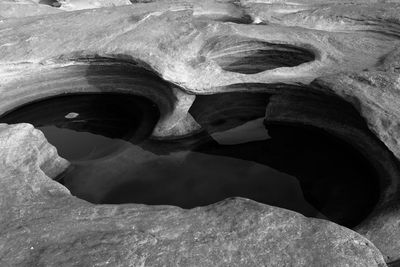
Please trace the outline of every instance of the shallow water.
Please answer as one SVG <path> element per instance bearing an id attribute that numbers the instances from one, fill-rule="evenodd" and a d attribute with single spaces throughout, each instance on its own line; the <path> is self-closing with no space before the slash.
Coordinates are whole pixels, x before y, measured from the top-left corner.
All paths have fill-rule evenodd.
<path id="1" fill-rule="evenodd" d="M 76 162 L 84 160 L 90 160 L 105 156 L 110 152 L 106 149 L 112 148 L 115 144 L 122 143 L 122 140 L 109 138 L 101 135 L 98 135 L 87 132 L 80 132 L 73 130 L 63 128 L 59 128 L 55 126 L 43 126 L 37 128 L 44 133 L 47 140 L 56 147 L 60 156 L 67 159 L 72 162 Z"/>
<path id="2" fill-rule="evenodd" d="M 214 110 L 207 118 L 197 118 L 204 128 L 203 132 L 190 138 L 190 143 L 185 139 L 170 141 L 159 141 L 149 138 L 159 116 L 158 111 L 150 101 L 140 97 L 111 95 L 76 95 L 58 97 L 29 104 L 3 116 L 0 121 L 9 123 L 28 122 L 42 130 L 49 142 L 57 148 L 59 154 L 72 162 L 72 166 L 58 179 L 76 196 L 94 203 L 140 203 L 156 205 L 174 205 L 187 208 L 211 204 L 229 197 L 240 196 L 268 204 L 296 211 L 311 217 L 327 218 L 343 225 L 354 225 L 368 213 L 376 200 L 377 180 L 368 162 L 348 144 L 320 130 L 296 125 L 264 125 L 263 113 L 267 101 L 261 101 L 259 105 L 230 107 L 230 112 Z"/>

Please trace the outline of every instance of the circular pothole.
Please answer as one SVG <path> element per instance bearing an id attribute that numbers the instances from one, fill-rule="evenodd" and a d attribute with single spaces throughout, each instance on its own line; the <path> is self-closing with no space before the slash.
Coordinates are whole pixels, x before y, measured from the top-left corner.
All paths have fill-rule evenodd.
<path id="1" fill-rule="evenodd" d="M 252 139 L 243 125 L 222 132 L 217 132 L 211 135 L 215 141 L 200 146 L 195 150 L 203 153 L 229 157 L 236 157 L 249 162 L 254 162 L 270 168 L 275 171 L 260 173 L 259 182 L 251 183 L 256 187 L 241 195 L 261 202 L 297 211 L 307 216 L 324 218 L 349 227 L 357 226 L 372 210 L 379 199 L 379 180 L 376 172 L 367 159 L 349 144 L 322 130 L 312 127 L 290 124 L 260 124 L 259 128 L 264 130 L 264 141 L 261 133 L 255 133 L 253 124 L 247 123 L 249 129 L 253 130 Z M 253 175 L 243 174 L 243 182 Z M 268 183 L 264 180 L 268 176 Z M 254 168 L 254 173 L 259 173 Z"/>
<path id="2" fill-rule="evenodd" d="M 223 70 L 245 74 L 254 74 L 282 67 L 293 67 L 304 63 L 313 61 L 315 57 L 314 53 L 304 48 L 292 45 L 266 42 L 252 39 L 248 39 L 237 36 L 222 36 L 224 37 L 213 38 L 208 41 L 204 46 L 200 54 L 217 63 Z"/>
<path id="3" fill-rule="evenodd" d="M 324 218 L 349 227 L 354 227 L 364 220 L 374 209 L 380 198 L 380 177 L 374 167 L 364 154 L 348 142 L 323 129 L 289 120 L 281 123 L 277 122 L 270 122 L 264 118 L 270 104 L 270 95 L 263 93 L 225 93 L 211 96 L 199 96 L 191 109 L 191 115 L 209 132 L 211 141 L 198 146 L 193 150 L 203 153 L 227 157 L 233 157 L 267 166 L 277 173 L 265 173 L 261 175 L 268 183 L 261 178 L 253 192 L 260 192 L 251 196 L 249 192 L 242 192 L 242 196 L 261 202 L 297 211 L 307 216 Z M 343 124 L 342 116 L 346 116 L 348 123 L 347 127 L 358 127 L 362 121 L 358 114 L 347 110 L 346 102 L 338 102 L 333 109 L 328 108 L 319 112 L 324 116 L 326 123 L 334 125 L 336 118 L 331 116 L 333 111 Z M 285 118 L 289 113 L 290 106 L 278 110 L 274 104 L 271 108 Z M 301 105 L 314 105 L 314 95 L 309 95 L 310 100 L 305 96 Z M 303 109 L 301 113 L 293 116 L 311 116 L 310 112 Z M 329 97 L 321 96 L 317 102 L 325 101 L 334 102 Z M 242 173 L 242 180 L 249 179 L 250 175 Z M 293 110 L 297 110 L 296 106 L 292 105 Z M 285 99 L 292 97 L 286 96 L 281 96 Z M 336 111 L 340 108 L 341 112 Z"/>
<path id="4" fill-rule="evenodd" d="M 57 179 L 67 187 L 73 195 L 94 203 L 140 203 L 154 205 L 172 205 L 189 208 L 211 204 L 227 198 L 237 196 L 244 197 L 268 204 L 296 211 L 310 217 L 324 218 L 349 227 L 357 225 L 369 214 L 379 200 L 379 178 L 374 168 L 366 158 L 350 144 L 323 130 L 294 123 L 269 123 L 264 120 L 265 112 L 269 99 L 269 94 L 231 94 L 223 94 L 223 102 L 220 96 L 198 97 L 190 111 L 204 131 L 190 137 L 170 140 L 156 140 L 149 137 L 160 116 L 156 106 L 146 98 L 130 95 L 105 94 L 67 95 L 49 98 L 24 105 L 2 116 L 0 121 L 10 123 L 28 122 L 42 130 L 49 142 L 57 148 L 60 155 L 72 162 L 72 166 Z"/>
<path id="5" fill-rule="evenodd" d="M 46 5 L 54 7 L 60 7 L 61 5 L 61 3 L 56 0 L 40 0 L 39 3 L 40 4 Z"/>
<path id="6" fill-rule="evenodd" d="M 130 142 L 134 143 L 143 141 L 150 135 L 159 118 L 158 108 L 146 98 L 133 95 L 105 93 L 101 94 L 70 94 L 58 96 L 37 101 L 24 105 L 2 116 L 1 122 L 12 124 L 25 122 L 30 123 L 43 132 L 48 141 L 57 148 L 59 155 L 73 162 L 87 161 L 107 155 L 120 144 Z"/>

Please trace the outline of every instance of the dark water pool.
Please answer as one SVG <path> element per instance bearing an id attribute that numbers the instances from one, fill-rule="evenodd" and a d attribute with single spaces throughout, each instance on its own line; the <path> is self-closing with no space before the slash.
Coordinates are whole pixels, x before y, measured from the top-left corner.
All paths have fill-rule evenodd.
<path id="1" fill-rule="evenodd" d="M 57 179 L 69 189 L 73 195 L 94 203 L 136 203 L 172 205 L 188 208 L 211 204 L 229 197 L 239 196 L 299 212 L 307 216 L 325 218 L 350 227 L 355 225 L 368 215 L 378 198 L 377 179 L 375 172 L 364 157 L 348 144 L 321 130 L 297 125 L 265 124 L 263 118 L 267 101 L 267 95 L 259 95 L 252 105 L 239 104 L 229 106 L 228 110 L 215 110 L 208 114 L 192 113 L 205 130 L 197 135 L 179 140 L 153 140 L 149 137 L 160 116 L 157 107 L 149 100 L 135 96 L 106 94 L 68 95 L 55 97 L 27 104 L 1 117 L 1 122 L 9 123 L 30 122 L 42 131 L 46 137 L 57 149 L 60 155 L 72 162 L 71 167 Z"/>

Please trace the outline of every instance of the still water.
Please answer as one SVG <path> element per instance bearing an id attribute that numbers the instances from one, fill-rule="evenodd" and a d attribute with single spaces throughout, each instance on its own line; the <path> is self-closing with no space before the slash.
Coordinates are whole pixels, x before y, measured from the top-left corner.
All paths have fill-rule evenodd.
<path id="1" fill-rule="evenodd" d="M 325 218 L 347 226 L 354 226 L 367 215 L 378 197 L 375 192 L 377 181 L 373 170 L 365 158 L 348 144 L 321 130 L 297 125 L 265 125 L 263 117 L 266 101 L 259 101 L 253 105 L 229 106 L 230 111 L 216 109 L 210 114 L 193 114 L 205 131 L 187 138 L 166 141 L 150 139 L 150 135 L 159 118 L 159 112 L 156 106 L 147 99 L 135 96 L 108 94 L 91 94 L 87 95 L 68 95 L 55 97 L 28 104 L 8 113 L 1 118 L 1 122 L 13 123 L 24 122 L 32 123 L 44 133 L 49 142 L 57 148 L 59 155 L 69 160 L 73 165 L 57 179 L 69 189 L 73 195 L 93 203 L 141 203 L 155 205 L 172 205 L 189 208 L 211 204 L 229 197 L 240 196 L 264 203 L 296 211 L 311 217 Z"/>

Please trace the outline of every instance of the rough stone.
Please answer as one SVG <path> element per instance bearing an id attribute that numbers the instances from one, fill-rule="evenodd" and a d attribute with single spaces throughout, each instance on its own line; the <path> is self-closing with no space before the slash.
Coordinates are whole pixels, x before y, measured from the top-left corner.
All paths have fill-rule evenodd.
<path id="1" fill-rule="evenodd" d="M 53 14 L 62 12 L 61 10 L 44 5 L 39 5 L 39 4 L 29 0 L 23 1 L 14 1 L 10 0 L 8 1 L 0 1 L 0 20 L 14 18 L 19 18 L 32 16 L 36 16 L 48 14 Z"/>
<path id="2" fill-rule="evenodd" d="M 68 1 L 62 9 L 27 1 L 0 1 L 0 114 L 12 108 L 36 99 L 68 92 L 99 92 L 114 91 L 140 94 L 151 98 L 159 105 L 163 115 L 153 134 L 157 138 L 185 135 L 198 131 L 200 126 L 188 112 L 196 95 L 243 91 L 252 92 L 278 92 L 285 90 L 296 92 L 299 88 L 335 94 L 352 104 L 365 120 L 369 128 L 396 157 L 400 160 L 400 49 L 400 4 L 395 1 L 336 1 L 296 0 L 258 1 L 254 0 L 228 1 L 146 1 L 84 2 Z M 243 199 L 233 199 L 210 206 L 187 210 L 171 207 L 157 207 L 137 205 L 95 206 L 70 196 L 65 188 L 50 179 L 63 170 L 69 164 L 57 156 L 55 150 L 44 141 L 40 133 L 25 125 L 8 127 L 3 125 L 0 134 L 0 163 L 5 171 L 1 174 L 2 208 L 0 256 L 5 265 L 76 264 L 95 264 L 124 265 L 127 261 L 133 264 L 210 265 L 281 265 L 289 264 L 327 266 L 365 265 L 370 267 L 384 263 L 371 243 L 349 230 L 321 220 L 308 219 L 292 212 L 259 204 Z M 390 197 L 385 198 L 366 222 L 355 230 L 371 240 L 380 250 L 387 262 L 400 259 L 400 209 L 398 179 L 392 179 Z M 144 82 L 140 75 L 151 71 L 152 83 Z M 126 6 L 91 9 L 109 4 Z M 79 255 L 80 262 L 72 260 L 74 254 Z M 27 145 L 27 150 L 22 146 L 14 147 L 14 143 Z M 205 260 L 205 254 L 210 255 L 210 263 Z M 296 63 L 287 59 L 296 56 Z M 86 9 L 66 13 L 72 9 Z M 313 119 L 313 124 L 324 123 Z"/>

